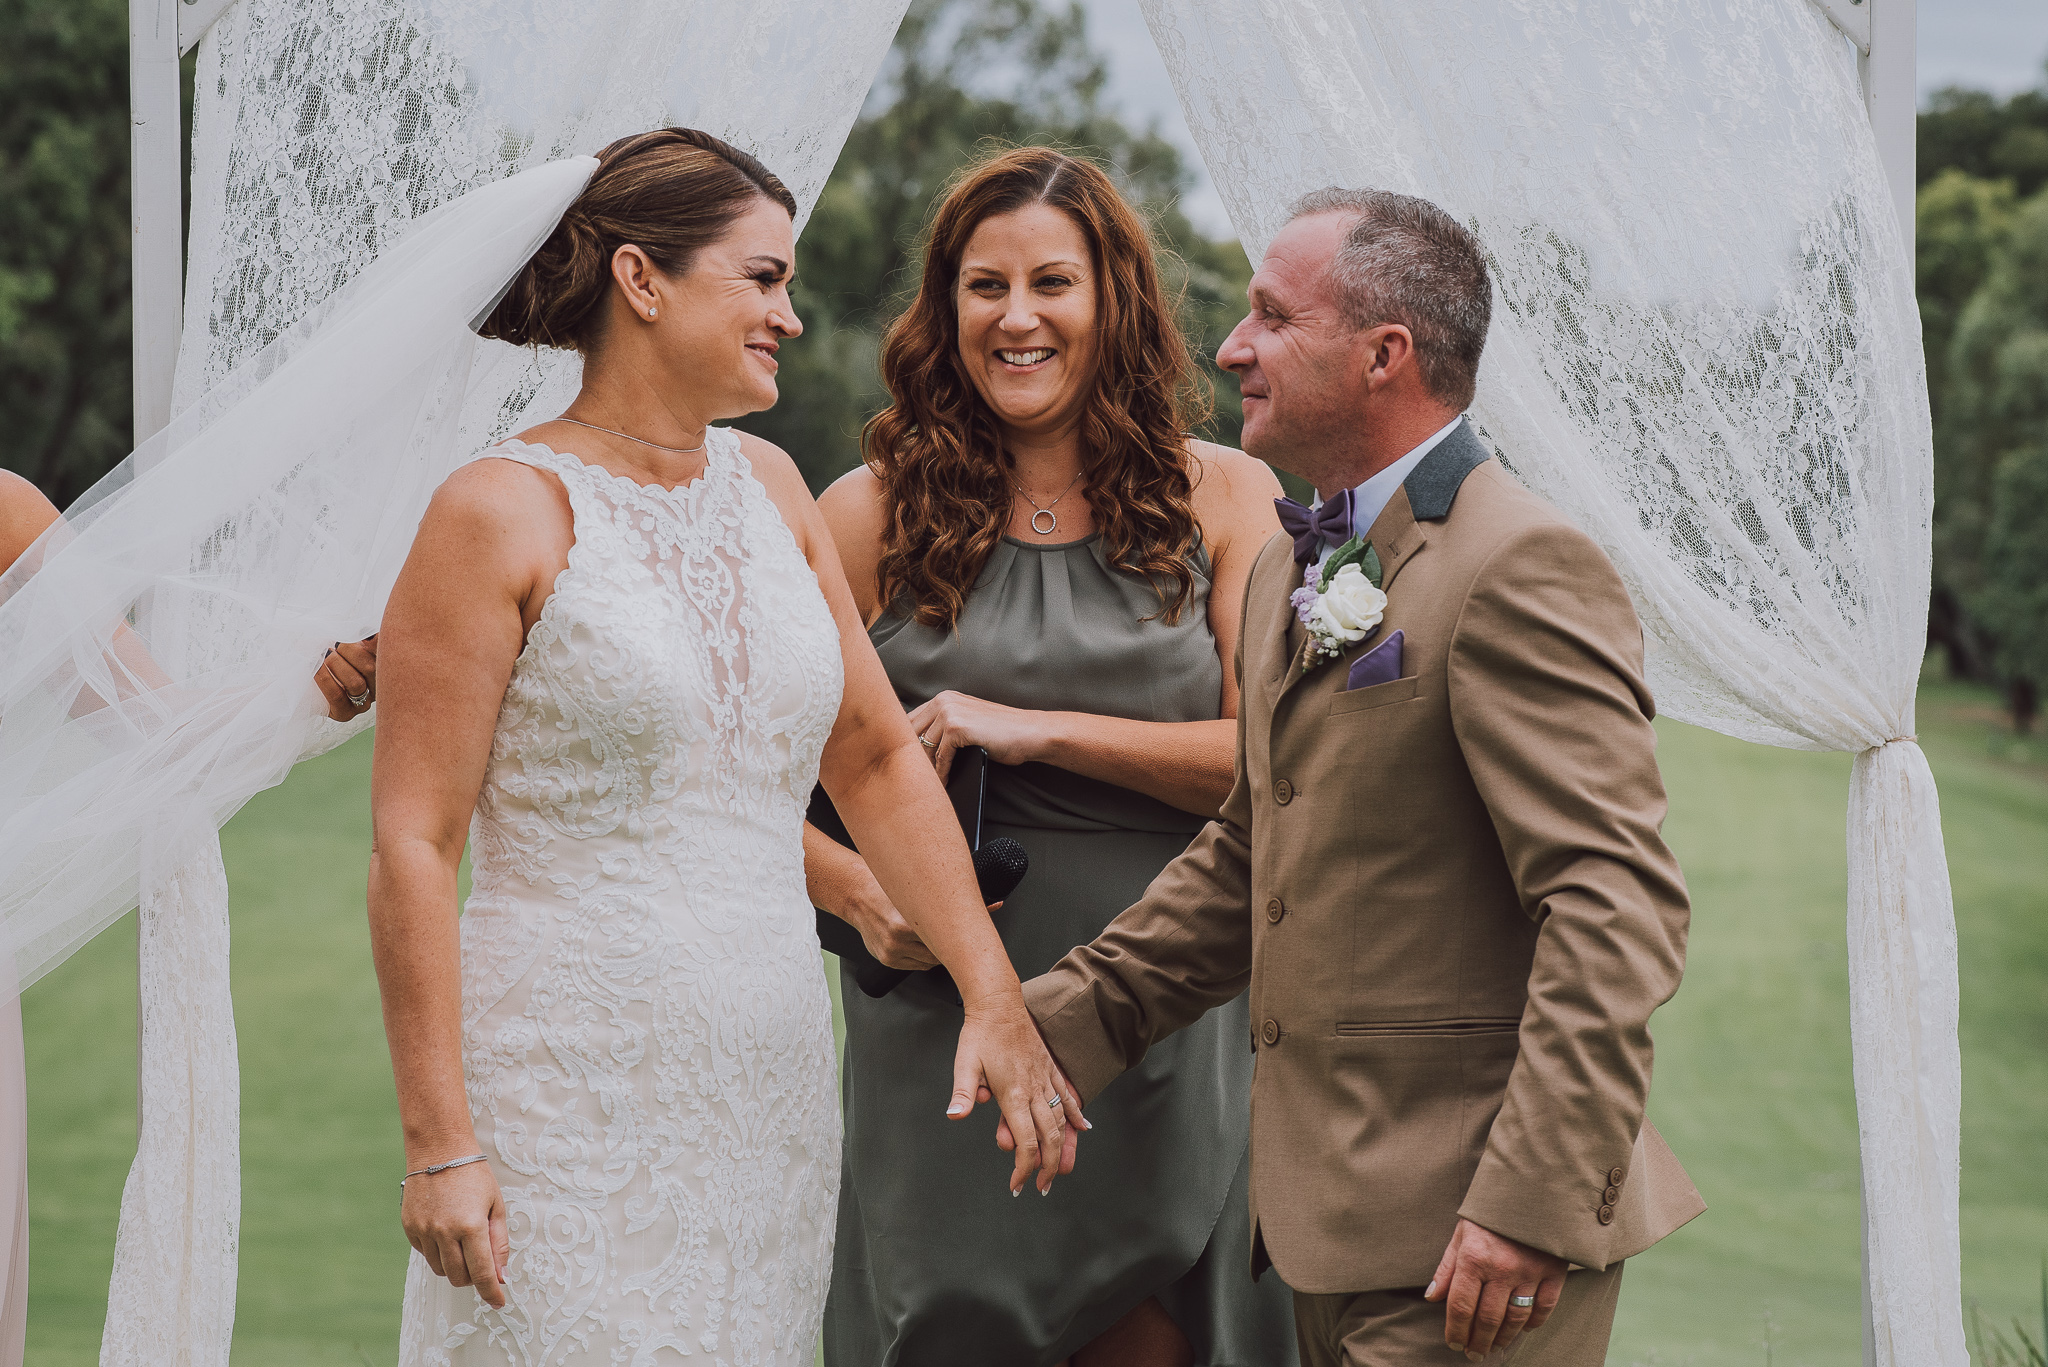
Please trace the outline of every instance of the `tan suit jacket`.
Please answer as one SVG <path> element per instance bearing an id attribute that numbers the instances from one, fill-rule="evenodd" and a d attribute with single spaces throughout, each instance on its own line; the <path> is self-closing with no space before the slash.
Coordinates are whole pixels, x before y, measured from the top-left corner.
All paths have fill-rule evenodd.
<path id="1" fill-rule="evenodd" d="M 1422 460 L 1371 527 L 1389 601 L 1379 632 L 1336 661 L 1303 670 L 1305 636 L 1288 601 L 1301 576 L 1285 534 L 1264 547 L 1249 584 L 1238 666 L 1242 687 L 1236 784 L 1217 818 L 1105 932 L 1026 986 L 1027 1000 L 1083 1098 L 1096 1095 L 1158 1040 L 1250 986 L 1254 1052 L 1251 1190 L 1254 1276 L 1270 1263 L 1296 1291 L 1323 1294 L 1417 1286 L 1430 1278 L 1460 1217 L 1583 1266 L 1600 1270 L 1645 1248 L 1705 1208 L 1691 1182 L 1644 1114 L 1653 1058 L 1648 1019 L 1679 985 L 1690 909 L 1681 874 L 1659 831 L 1667 807 L 1655 758 L 1640 625 L 1618 575 L 1596 545 L 1503 471 L 1465 423 Z M 1399 629 L 1405 635 L 1401 678 L 1346 692 L 1350 663 Z"/>

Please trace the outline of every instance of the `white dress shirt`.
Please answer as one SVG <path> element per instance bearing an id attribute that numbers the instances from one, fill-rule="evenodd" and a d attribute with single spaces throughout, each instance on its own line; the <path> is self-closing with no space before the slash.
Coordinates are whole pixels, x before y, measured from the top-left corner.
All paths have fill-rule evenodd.
<path id="1" fill-rule="evenodd" d="M 1410 451 L 1354 488 L 1353 530 L 1357 536 L 1365 536 L 1396 490 L 1426 455 L 1451 433 L 1465 417 L 1461 414 Z M 1336 547 L 1326 545 L 1315 563 L 1320 566 Z M 1323 500 L 1319 498 L 1313 507 L 1320 507 Z"/>

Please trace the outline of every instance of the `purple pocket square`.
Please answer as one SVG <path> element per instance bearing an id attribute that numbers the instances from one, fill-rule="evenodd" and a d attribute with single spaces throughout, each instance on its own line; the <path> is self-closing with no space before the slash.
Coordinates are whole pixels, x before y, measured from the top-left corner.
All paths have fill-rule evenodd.
<path id="1" fill-rule="evenodd" d="M 1398 680 L 1402 676 L 1404 632 L 1398 628 L 1384 641 L 1356 660 L 1350 668 L 1347 679 L 1346 692 Z"/>

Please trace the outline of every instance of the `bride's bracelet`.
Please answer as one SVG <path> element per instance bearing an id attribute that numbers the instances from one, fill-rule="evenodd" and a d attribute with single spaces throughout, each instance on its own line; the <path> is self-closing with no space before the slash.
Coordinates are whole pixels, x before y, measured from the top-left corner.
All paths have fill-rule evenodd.
<path id="1" fill-rule="evenodd" d="M 434 1175 L 455 1168 L 486 1160 L 486 1155 L 479 1153 L 407 1173 L 401 1180 L 400 1185 L 403 1191 L 406 1182 L 415 1177 L 426 1175 Z"/>

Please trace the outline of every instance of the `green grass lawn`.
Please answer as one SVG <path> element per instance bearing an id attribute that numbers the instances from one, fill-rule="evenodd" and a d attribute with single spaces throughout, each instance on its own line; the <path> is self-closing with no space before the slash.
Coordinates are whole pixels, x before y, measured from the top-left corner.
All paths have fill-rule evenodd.
<path id="1" fill-rule="evenodd" d="M 1847 1033 L 1843 826 L 1849 759 L 1757 748 L 1683 726 L 1659 724 L 1673 809 L 1667 832 L 1685 864 L 1697 905 L 1686 987 L 1656 1021 L 1660 1055 L 1651 1112 L 1707 1196 L 1709 1213 L 1631 1265 L 1611 1360 L 1617 1364 L 1855 1364 L 1860 1361 L 1858 1173 Z M 244 1218 L 236 1364 L 392 1364 L 406 1246 L 394 1220 L 401 1152 L 362 914 L 368 738 L 300 768 L 286 785 L 253 801 L 223 835 L 234 892 L 234 980 L 243 1072 Z M 1923 694 L 1920 731 L 1940 783 L 1961 940 L 1964 1073 L 1963 1228 L 1966 1291 L 2000 1324 L 2035 1307 L 2048 1231 L 2048 762 L 2048 743 L 2018 750 L 2001 739 L 1986 695 L 1933 684 Z M 134 939 L 131 919 L 102 936 L 25 996 L 31 1091 L 32 1276 L 29 1362 L 41 1367 L 96 1363 L 119 1195 L 134 1141 Z"/>

